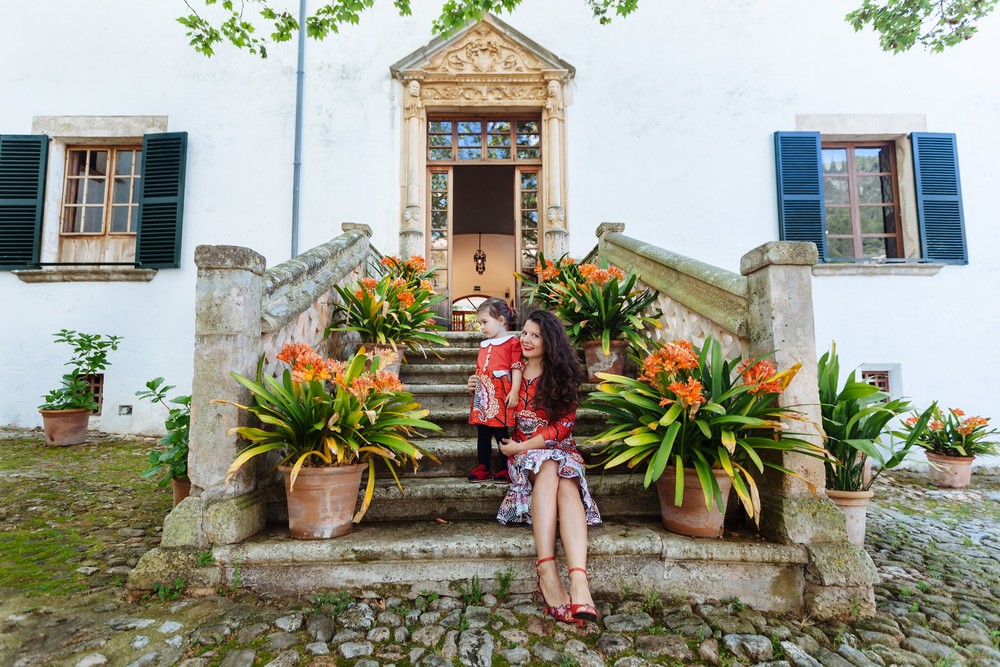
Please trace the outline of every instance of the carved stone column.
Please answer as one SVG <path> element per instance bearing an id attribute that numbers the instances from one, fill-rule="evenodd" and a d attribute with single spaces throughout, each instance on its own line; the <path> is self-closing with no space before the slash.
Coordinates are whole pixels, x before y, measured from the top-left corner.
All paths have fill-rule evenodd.
<path id="1" fill-rule="evenodd" d="M 414 255 L 425 255 L 424 221 L 422 192 L 423 170 L 422 150 L 426 117 L 424 106 L 420 98 L 421 92 L 421 83 L 413 78 L 407 84 L 404 102 L 404 140 L 406 148 L 405 159 L 405 202 L 400 229 L 400 256 L 404 258 Z"/>
<path id="2" fill-rule="evenodd" d="M 565 109 L 562 85 L 559 80 L 551 79 L 547 85 L 547 96 L 543 114 L 544 134 L 546 138 L 543 152 L 546 175 L 546 196 L 547 204 L 543 251 L 547 257 L 556 258 L 568 251 L 568 233 L 564 206 L 563 177 L 563 152 L 562 139 L 564 131 Z"/>

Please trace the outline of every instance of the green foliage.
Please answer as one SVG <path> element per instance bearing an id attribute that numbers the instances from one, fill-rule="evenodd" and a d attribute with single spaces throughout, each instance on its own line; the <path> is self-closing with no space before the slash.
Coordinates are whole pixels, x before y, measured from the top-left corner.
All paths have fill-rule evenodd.
<path id="1" fill-rule="evenodd" d="M 214 546 L 214 542 L 208 550 L 202 551 L 197 554 L 197 565 L 200 567 L 210 566 L 216 562 L 212 549 Z"/>
<path id="2" fill-rule="evenodd" d="M 477 574 L 473 576 L 467 587 L 458 583 L 458 589 L 460 597 L 466 605 L 478 605 L 482 600 L 484 593 Z"/>
<path id="3" fill-rule="evenodd" d="M 439 594 L 436 592 L 423 589 L 415 601 L 415 606 L 422 611 L 427 609 L 430 604 L 439 599 Z"/>
<path id="4" fill-rule="evenodd" d="M 834 342 L 829 352 L 823 354 L 818 363 L 818 386 L 823 427 L 827 449 L 837 460 L 825 460 L 826 476 L 826 488 L 844 491 L 864 491 L 869 489 L 879 474 L 900 464 L 913 446 L 917 438 L 906 438 L 899 449 L 884 450 L 881 439 L 882 435 L 889 432 L 888 422 L 909 408 L 910 402 L 904 399 L 886 400 L 890 397 L 869 383 L 857 381 L 853 371 L 849 374 L 842 389 L 838 393 L 839 375 L 839 360 Z M 878 463 L 879 468 L 866 483 L 864 476 L 868 457 Z M 924 416 L 924 424 L 930 417 Z"/>
<path id="5" fill-rule="evenodd" d="M 912 415 L 905 420 L 896 435 L 914 440 L 915 444 L 930 452 L 945 456 L 967 457 L 1000 453 L 1000 442 L 990 439 L 997 434 L 997 429 L 989 429 L 989 418 L 974 416 L 966 416 L 962 410 L 950 407 L 945 413 L 935 402 L 921 415 Z M 924 415 L 930 419 L 923 419 Z"/>
<path id="6" fill-rule="evenodd" d="M 738 613 L 744 611 L 746 608 L 746 604 L 742 602 L 738 596 L 731 596 L 731 597 L 720 600 L 721 603 L 727 606 L 730 612 Z"/>
<path id="7" fill-rule="evenodd" d="M 606 457 L 599 465 L 608 469 L 625 463 L 630 468 L 645 466 L 644 484 L 646 488 L 660 477 L 668 465 L 676 467 L 675 505 L 683 503 L 685 468 L 697 474 L 707 506 L 724 507 L 720 487 L 711 471 L 724 470 L 748 516 L 759 522 L 760 496 L 751 470 L 761 473 L 767 467 L 785 474 L 796 474 L 773 460 L 766 460 L 759 454 L 763 451 L 791 452 L 821 458 L 829 456 L 823 448 L 788 433 L 782 421 L 801 418 L 794 409 L 778 405 L 778 397 L 798 371 L 798 366 L 779 372 L 768 360 L 724 360 L 721 344 L 709 336 L 700 350 L 687 341 L 664 342 L 644 360 L 639 380 L 599 372 L 604 381 L 589 397 L 584 406 L 607 413 L 608 428 L 591 440 L 609 444 L 600 452 Z"/>
<path id="8" fill-rule="evenodd" d="M 546 259 L 543 254 L 539 252 L 537 260 L 536 270 L 537 282 L 528 276 L 517 272 L 513 274 L 526 287 L 525 296 L 526 300 L 538 307 L 546 309 L 555 309 L 562 299 L 562 294 L 556 290 L 556 285 L 564 285 L 585 280 L 580 273 L 579 267 L 567 252 L 554 261 Z"/>
<path id="9" fill-rule="evenodd" d="M 118 336 L 80 333 L 72 330 L 63 329 L 53 335 L 55 343 L 68 343 L 73 351 L 71 358 L 65 365 L 71 367 L 71 371 L 63 375 L 60 387 L 49 392 L 38 409 L 45 410 L 60 410 L 77 409 L 96 410 L 98 405 L 87 381 L 87 376 L 96 374 L 106 369 L 109 364 L 108 355 L 111 351 L 116 351 L 122 338 Z"/>
<path id="10" fill-rule="evenodd" d="M 860 7 L 846 15 L 846 20 L 858 31 L 869 26 L 879 34 L 879 44 L 884 51 L 895 53 L 907 51 L 919 42 L 924 48 L 933 52 L 938 52 L 969 39 L 977 32 L 977 22 L 994 10 L 999 0 L 863 0 Z"/>
<path id="11" fill-rule="evenodd" d="M 353 600 L 350 594 L 345 591 L 341 591 L 336 593 L 324 592 L 312 596 L 311 601 L 314 608 L 318 610 L 325 606 L 330 606 L 334 615 L 340 615 L 350 606 Z"/>
<path id="12" fill-rule="evenodd" d="M 267 57 L 267 44 L 287 42 L 300 28 L 298 20 L 289 11 L 273 9 L 271 0 L 256 0 L 259 18 L 253 19 L 244 15 L 246 0 L 204 0 L 205 9 L 214 15 L 209 18 L 204 17 L 188 2 L 189 15 L 176 18 L 185 28 L 189 43 L 196 51 L 210 57 L 215 54 L 215 46 L 225 42 L 263 58 Z M 521 4 L 521 0 L 444 0 L 440 14 L 433 24 L 433 33 L 446 37 L 467 24 L 481 19 L 485 13 L 509 13 Z M 362 12 L 374 6 L 374 0 L 330 0 L 305 18 L 307 37 L 322 40 L 331 33 L 338 34 L 340 26 L 359 24 Z M 602 25 L 612 22 L 612 14 L 625 17 L 636 9 L 638 0 L 584 0 Z M 411 15 L 411 0 L 393 0 L 393 5 L 402 17 Z M 253 20 L 260 21 L 261 30 L 254 24 Z"/>
<path id="13" fill-rule="evenodd" d="M 169 412 L 164 424 L 167 432 L 158 442 L 166 448 L 161 450 L 152 450 L 148 455 L 149 467 L 140 474 L 146 480 L 160 475 L 158 486 L 164 487 L 173 479 L 187 478 L 187 465 L 190 425 L 190 412 L 191 396 L 187 395 L 174 396 L 169 402 L 179 407 L 171 407 L 168 402 L 166 395 L 174 386 L 164 386 L 164 379 L 159 377 L 146 382 L 146 390 L 135 392 L 138 398 L 163 405 Z"/>
<path id="14" fill-rule="evenodd" d="M 173 583 L 165 584 L 156 583 L 152 587 L 152 595 L 162 601 L 175 600 L 181 597 L 185 589 L 185 583 L 183 577 L 178 577 Z"/>
<path id="15" fill-rule="evenodd" d="M 661 598 L 655 590 L 648 590 L 641 603 L 642 610 L 652 616 L 654 616 L 661 607 Z"/>
<path id="16" fill-rule="evenodd" d="M 497 594 L 497 598 L 501 600 L 506 600 L 509 595 L 511 586 L 515 572 L 514 568 L 510 567 L 503 571 L 497 570 L 495 574 L 498 583 Z"/>
<path id="17" fill-rule="evenodd" d="M 434 305 L 443 300 L 445 296 L 434 292 L 432 281 L 435 272 L 425 268 L 423 258 L 414 256 L 405 262 L 395 257 L 386 257 L 382 261 L 388 270 L 380 279 L 366 278 L 351 286 L 334 285 L 341 299 L 335 306 L 334 322 L 326 332 L 357 332 L 364 343 L 390 345 L 395 349 L 397 345 L 403 345 L 410 349 L 423 352 L 425 344 L 448 345 L 446 339 L 438 333 L 445 328 L 436 323 Z"/>
<path id="18" fill-rule="evenodd" d="M 228 470 L 227 481 L 249 460 L 272 451 L 280 452 L 279 465 L 291 465 L 290 482 L 293 486 L 302 466 L 349 465 L 381 459 L 388 467 L 398 487 L 403 489 L 394 467 L 412 460 L 415 467 L 422 456 L 438 461 L 411 441 L 418 428 L 439 432 L 439 426 L 425 420 L 429 411 L 420 407 L 394 374 L 380 370 L 383 359 L 378 356 L 370 358 L 364 353 L 353 355 L 345 362 L 324 359 L 308 346 L 289 344 L 277 357 L 289 366 L 279 379 L 263 375 L 263 356 L 258 365 L 255 381 L 232 372 L 232 376 L 250 391 L 254 400 L 251 406 L 243 406 L 220 400 L 252 414 L 269 429 L 246 426 L 234 430 L 253 445 L 240 452 Z M 353 520 L 359 522 L 367 510 L 374 492 L 375 467 L 369 464 L 367 486 L 362 504 Z"/>

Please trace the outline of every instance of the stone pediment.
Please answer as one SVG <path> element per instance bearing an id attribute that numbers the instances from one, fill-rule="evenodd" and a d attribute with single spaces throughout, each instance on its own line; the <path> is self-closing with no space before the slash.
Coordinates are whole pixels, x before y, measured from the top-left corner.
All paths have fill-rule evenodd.
<path id="1" fill-rule="evenodd" d="M 462 82 L 495 81 L 499 79 L 541 81 L 556 79 L 563 83 L 571 78 L 575 71 L 572 66 L 490 14 L 486 14 L 481 21 L 472 24 L 446 39 L 438 38 L 399 61 L 390 68 L 394 77 L 404 82 L 415 79 L 424 82 Z"/>

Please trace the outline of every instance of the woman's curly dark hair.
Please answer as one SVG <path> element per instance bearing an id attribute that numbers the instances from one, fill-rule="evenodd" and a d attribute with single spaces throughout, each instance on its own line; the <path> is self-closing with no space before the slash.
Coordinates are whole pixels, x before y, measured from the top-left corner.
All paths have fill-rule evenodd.
<path id="1" fill-rule="evenodd" d="M 543 310 L 535 310 L 526 317 L 525 322 L 533 322 L 540 327 L 543 346 L 543 370 L 534 398 L 534 407 L 544 410 L 551 420 L 563 416 L 577 405 L 579 398 L 578 393 L 583 376 L 577 352 L 568 338 L 562 321 L 549 311 Z"/>

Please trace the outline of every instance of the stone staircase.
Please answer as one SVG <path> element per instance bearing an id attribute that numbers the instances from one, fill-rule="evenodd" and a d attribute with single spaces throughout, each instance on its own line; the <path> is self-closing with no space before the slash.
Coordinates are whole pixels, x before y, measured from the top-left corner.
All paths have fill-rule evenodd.
<path id="1" fill-rule="evenodd" d="M 465 382 L 474 369 L 480 334 L 450 331 L 445 336 L 450 344 L 425 357 L 409 353 L 399 375 L 444 432 L 420 441 L 441 462 L 424 461 L 418 470 L 398 470 L 404 488 L 401 492 L 385 469 L 378 471 L 374 500 L 362 522 L 347 537 L 312 542 L 288 539 L 283 517 L 283 496 L 271 504 L 272 527 L 245 543 L 215 546 L 215 557 L 226 566 L 230 580 L 236 567 L 243 584 L 257 590 L 282 594 L 351 589 L 357 593 L 415 595 L 425 590 L 452 594 L 476 576 L 487 591 L 495 586 L 497 573 L 513 568 L 515 593 L 534 590 L 534 544 L 530 526 L 503 526 L 494 519 L 507 485 L 467 482 L 466 475 L 476 464 L 475 428 L 467 423 L 470 404 Z M 655 489 L 643 489 L 641 475 L 595 469 L 587 477 L 605 524 L 590 529 L 589 569 L 596 594 L 619 594 L 624 590 L 647 591 L 704 601 L 734 596 L 761 610 L 796 611 L 801 608 L 806 553 L 803 547 L 765 543 L 755 536 L 729 531 L 725 540 L 703 540 L 675 536 L 661 529 Z M 586 439 L 603 429 L 602 413 L 580 409 L 574 434 L 588 463 L 596 462 L 598 447 Z M 500 469 L 499 453 L 495 452 L 494 470 Z M 592 386 L 581 389 L 582 397 Z"/>

